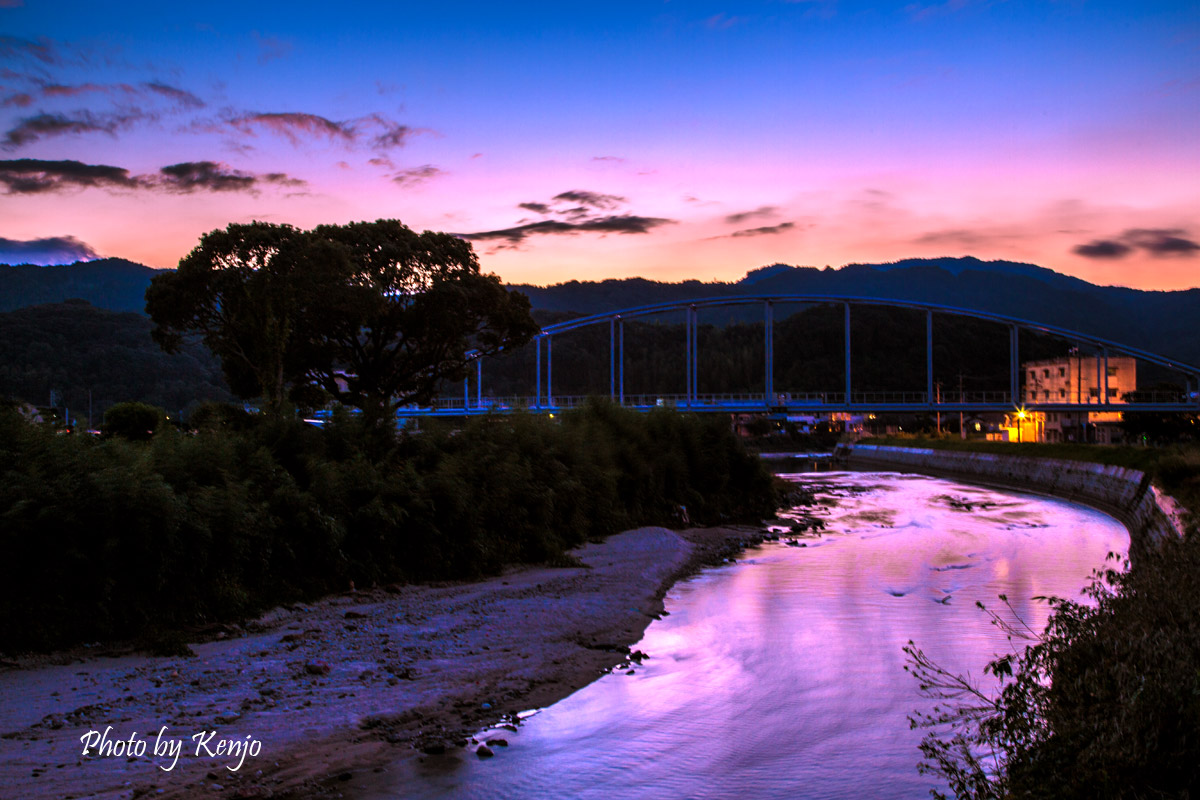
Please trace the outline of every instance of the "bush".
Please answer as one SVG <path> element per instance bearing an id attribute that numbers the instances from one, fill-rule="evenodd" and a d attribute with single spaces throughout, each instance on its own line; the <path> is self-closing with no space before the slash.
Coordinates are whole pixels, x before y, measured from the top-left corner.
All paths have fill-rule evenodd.
<path id="1" fill-rule="evenodd" d="M 643 416 L 602 403 L 553 419 L 523 415 L 471 420 L 460 426 L 431 424 L 424 433 L 388 438 L 341 414 L 322 430 L 295 420 L 262 420 L 222 406 L 200 411 L 193 436 L 166 427 L 147 441 L 130 441 L 149 417 L 117 408 L 110 438 L 60 437 L 25 422 L 13 409 L 0 409 L 0 546 L 9 557 L 0 561 L 0 649 L 50 648 L 84 640 L 150 635 L 156 640 L 182 625 L 234 619 L 276 604 L 360 586 L 390 582 L 478 577 L 514 562 L 562 562 L 564 551 L 584 541 L 643 524 L 670 524 L 683 504 L 698 524 L 768 516 L 774 511 L 772 482 L 756 458 L 745 453 L 723 419 L 680 416 L 666 410 Z"/>
<path id="2" fill-rule="evenodd" d="M 939 712 L 913 721 L 932 729 L 923 742 L 924 770 L 942 775 L 959 798 L 1189 798 L 1200 784 L 1200 589 L 1200 537 L 1165 542 L 1160 549 L 1140 557 L 1129 571 L 1109 570 L 1095 580 L 1088 591 L 1094 605 L 1056 599 L 1046 631 L 1022 652 L 993 661 L 986 669 L 999 680 L 999 692 L 991 695 L 935 666 L 909 643 L 910 667 L 933 696 L 954 701 Z"/>
<path id="3" fill-rule="evenodd" d="M 145 441 L 150 439 L 166 418 L 166 412 L 162 409 L 142 402 L 123 402 L 111 406 L 105 413 L 102 431 L 106 436 L 118 436 L 135 441 Z"/>

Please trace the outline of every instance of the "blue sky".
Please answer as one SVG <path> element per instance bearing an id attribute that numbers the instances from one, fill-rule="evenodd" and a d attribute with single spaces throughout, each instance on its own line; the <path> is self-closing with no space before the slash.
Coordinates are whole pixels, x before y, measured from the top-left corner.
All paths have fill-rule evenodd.
<path id="1" fill-rule="evenodd" d="M 486 268 L 511 281 L 545 282 L 638 274 L 659 278 L 734 278 L 764 263 L 827 264 L 957 254 L 1028 261 L 1099 282 L 1168 289 L 1194 285 L 1200 226 L 1200 5 L 1193 2 L 848 2 L 844 0 L 558 4 L 543 3 L 205 4 L 188 7 L 0 0 L 0 210 L 0 253 L 41 240 L 64 261 L 79 255 L 119 256 L 170 267 L 208 230 L 252 218 L 308 225 L 385 217 L 471 236 Z M 100 180 L 63 161 L 118 170 Z"/>

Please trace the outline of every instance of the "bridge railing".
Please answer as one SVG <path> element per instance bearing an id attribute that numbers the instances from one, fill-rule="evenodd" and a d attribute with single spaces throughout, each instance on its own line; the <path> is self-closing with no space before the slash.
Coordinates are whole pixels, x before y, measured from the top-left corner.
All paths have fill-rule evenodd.
<path id="1" fill-rule="evenodd" d="M 655 407 L 719 409 L 782 408 L 801 411 L 804 407 L 825 408 L 845 405 L 845 392 L 775 392 L 768 398 L 763 392 L 711 393 L 691 396 L 681 393 L 655 393 L 625 394 L 622 405 L 631 408 L 645 409 Z M 446 396 L 438 398 L 427 406 L 402 408 L 399 416 L 436 412 L 505 412 L 519 410 L 581 408 L 589 399 L 590 395 L 556 395 L 539 399 L 533 396 L 509 395 L 497 397 Z M 1006 391 L 985 391 L 943 392 L 935 395 L 932 404 L 926 391 L 865 391 L 851 393 L 851 406 L 864 408 L 898 406 L 937 408 L 945 406 L 958 407 L 976 405 L 993 409 L 1014 407 Z M 1038 398 L 1027 397 L 1021 402 L 1032 411 L 1042 406 L 1093 408 L 1120 407 L 1114 410 L 1152 409 L 1159 406 L 1176 406 L 1197 400 L 1186 392 L 1172 391 L 1139 391 L 1125 399 L 1121 397 L 1103 398 L 1098 396 Z"/>

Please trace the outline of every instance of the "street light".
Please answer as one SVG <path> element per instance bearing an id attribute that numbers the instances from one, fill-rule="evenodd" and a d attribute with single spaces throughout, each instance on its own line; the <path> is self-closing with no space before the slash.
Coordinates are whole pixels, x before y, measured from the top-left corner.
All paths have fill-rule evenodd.
<path id="1" fill-rule="evenodd" d="M 1018 422 L 1017 424 L 1018 430 L 1018 442 L 1022 443 L 1023 424 L 1028 415 L 1028 414 L 1024 407 L 1019 407 L 1016 414 Z"/>

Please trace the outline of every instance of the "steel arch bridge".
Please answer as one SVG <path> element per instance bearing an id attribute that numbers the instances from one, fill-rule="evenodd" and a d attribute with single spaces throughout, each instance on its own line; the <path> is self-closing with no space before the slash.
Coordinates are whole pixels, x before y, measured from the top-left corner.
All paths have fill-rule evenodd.
<path id="1" fill-rule="evenodd" d="M 836 295 L 735 295 L 652 304 L 591 315 L 544 327 L 534 340 L 536 351 L 536 395 L 527 397 L 484 397 L 484 359 L 475 352 L 476 381 L 464 380 L 462 396 L 439 398 L 428 406 L 400 408 L 400 417 L 459 416 L 517 412 L 554 413 L 583 404 L 585 396 L 555 396 L 553 388 L 553 340 L 555 336 L 591 326 L 609 325 L 609 398 L 619 405 L 641 411 L 666 405 L 690 412 L 749 413 L 976 412 L 1010 411 L 1019 406 L 1038 411 L 1129 411 L 1200 412 L 1200 367 L 1088 334 L 1009 316 L 945 305 L 883 298 Z M 855 306 L 885 306 L 926 312 L 926 384 L 924 392 L 856 392 L 851 369 L 851 308 Z M 775 393 L 774 309 L 782 304 L 840 304 L 844 310 L 844 390 L 835 392 Z M 756 305 L 763 308 L 765 392 L 733 395 L 701 394 L 698 390 L 697 312 L 702 309 Z M 937 313 L 994 322 L 1009 328 L 1009 390 L 1005 391 L 969 392 L 950 400 L 935 393 L 933 370 L 933 314 Z M 678 394 L 629 395 L 625 390 L 624 323 L 628 320 L 684 311 L 686 320 L 686 387 Z M 1020 329 L 1054 336 L 1095 349 L 1097 396 L 1052 402 L 1021 401 Z M 1152 395 L 1142 392 L 1134 402 L 1109 402 L 1107 361 L 1110 355 L 1132 356 L 1182 374 L 1186 390 Z"/>

